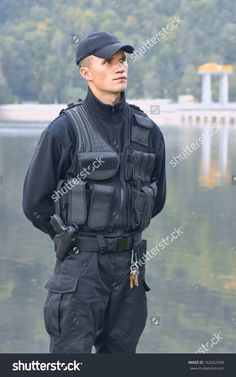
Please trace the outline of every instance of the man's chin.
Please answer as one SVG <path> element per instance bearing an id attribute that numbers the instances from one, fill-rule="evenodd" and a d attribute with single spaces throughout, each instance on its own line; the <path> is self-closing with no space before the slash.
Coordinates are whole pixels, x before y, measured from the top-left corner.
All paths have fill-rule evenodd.
<path id="1" fill-rule="evenodd" d="M 120 84 L 115 86 L 117 87 L 113 88 L 112 87 L 112 92 L 116 93 L 123 92 L 127 89 L 127 83 L 123 83 L 125 84 Z"/>

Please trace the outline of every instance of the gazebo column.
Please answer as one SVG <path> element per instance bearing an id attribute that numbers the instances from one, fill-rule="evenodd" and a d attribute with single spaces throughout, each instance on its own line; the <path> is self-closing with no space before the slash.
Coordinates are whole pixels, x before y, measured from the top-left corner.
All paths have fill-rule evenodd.
<path id="1" fill-rule="evenodd" d="M 222 73 L 220 76 L 219 94 L 219 100 L 220 104 L 224 105 L 228 104 L 228 74 L 226 73 Z"/>
<path id="2" fill-rule="evenodd" d="M 211 104 L 212 102 L 211 84 L 211 74 L 209 73 L 205 73 L 203 74 L 202 75 L 202 103 L 205 105 Z"/>

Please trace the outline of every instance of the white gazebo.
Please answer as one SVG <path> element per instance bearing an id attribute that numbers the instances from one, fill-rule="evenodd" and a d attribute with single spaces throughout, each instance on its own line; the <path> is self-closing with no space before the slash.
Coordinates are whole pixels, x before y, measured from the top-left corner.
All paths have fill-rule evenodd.
<path id="1" fill-rule="evenodd" d="M 215 63 L 207 63 L 198 67 L 198 72 L 202 77 L 202 104 L 208 106 L 212 104 L 211 81 L 212 76 L 219 76 L 220 81 L 219 92 L 219 103 L 224 106 L 228 104 L 228 75 L 232 73 L 233 68 L 232 65 L 219 65 Z"/>

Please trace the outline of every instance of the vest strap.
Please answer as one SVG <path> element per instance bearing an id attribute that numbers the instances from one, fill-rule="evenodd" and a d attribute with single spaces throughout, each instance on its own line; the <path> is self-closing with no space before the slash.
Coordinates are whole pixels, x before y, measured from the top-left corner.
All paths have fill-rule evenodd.
<path id="1" fill-rule="evenodd" d="M 109 152 L 114 152 L 110 145 L 99 135 L 98 131 L 94 129 L 92 125 L 93 121 L 90 118 L 89 114 L 86 109 L 82 102 L 77 106 L 64 110 L 64 112 L 69 118 L 72 124 L 75 131 L 76 137 L 76 152 L 100 152 L 104 151 Z"/>

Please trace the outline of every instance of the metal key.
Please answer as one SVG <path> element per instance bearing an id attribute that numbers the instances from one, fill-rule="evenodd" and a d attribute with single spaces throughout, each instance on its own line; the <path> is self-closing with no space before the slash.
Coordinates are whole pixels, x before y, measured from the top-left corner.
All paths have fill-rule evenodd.
<path id="1" fill-rule="evenodd" d="M 136 286 L 137 287 L 139 286 L 138 277 L 139 275 L 139 271 L 135 265 L 132 265 L 130 269 L 131 270 L 129 278 L 130 285 L 130 289 L 132 289 Z"/>
<path id="2" fill-rule="evenodd" d="M 138 287 L 139 285 L 139 279 L 138 281 L 139 274 L 139 270 L 137 269 L 134 276 L 134 286 Z"/>
<path id="3" fill-rule="evenodd" d="M 134 285 L 134 277 L 132 273 L 130 273 L 129 277 L 130 289 L 133 289 Z"/>
<path id="4" fill-rule="evenodd" d="M 132 289 L 136 286 L 137 288 L 139 285 L 138 279 L 139 271 L 137 264 L 137 254 L 133 252 L 135 251 L 133 250 L 132 249 L 131 260 L 130 273 L 129 277 L 130 289 Z"/>

